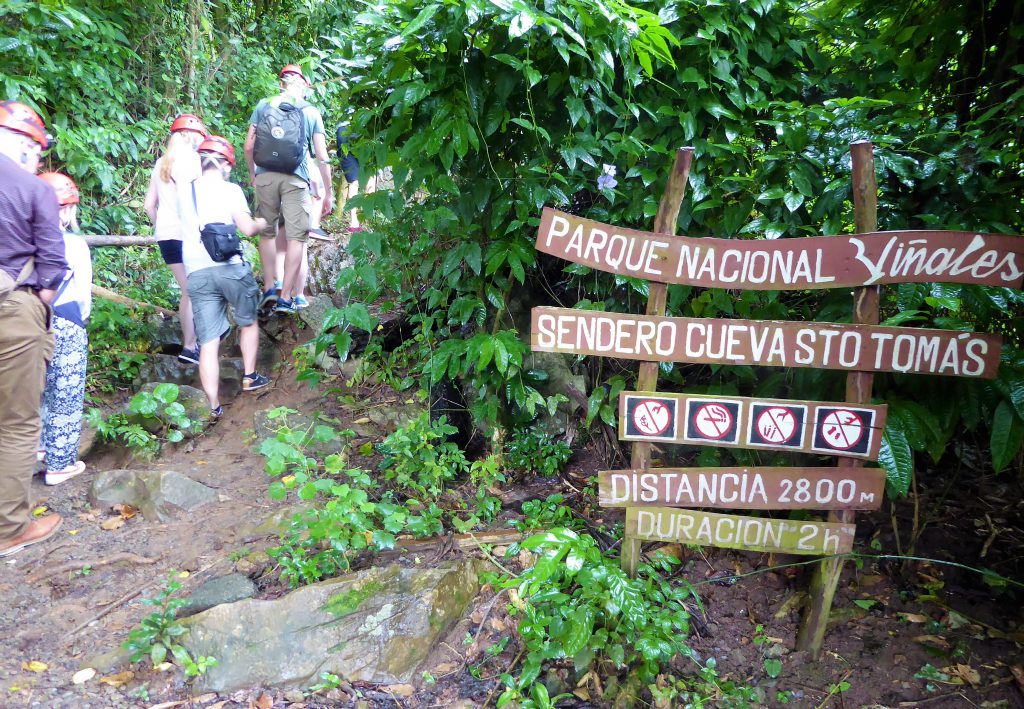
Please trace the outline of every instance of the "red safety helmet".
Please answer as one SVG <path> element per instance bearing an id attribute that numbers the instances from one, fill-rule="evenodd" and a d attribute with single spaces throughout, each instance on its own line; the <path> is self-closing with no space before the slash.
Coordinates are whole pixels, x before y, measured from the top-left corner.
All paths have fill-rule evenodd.
<path id="1" fill-rule="evenodd" d="M 220 136 L 211 136 L 206 139 L 198 146 L 197 151 L 200 153 L 208 152 L 217 154 L 225 158 L 233 167 L 236 163 L 235 152 L 230 142 L 226 139 Z"/>
<path id="2" fill-rule="evenodd" d="M 208 136 L 209 132 L 201 120 L 194 114 L 181 114 L 174 119 L 171 126 L 171 134 L 183 130 L 189 130 L 199 132 L 204 136 Z"/>
<path id="3" fill-rule="evenodd" d="M 79 190 L 77 186 L 70 177 L 62 173 L 52 172 L 46 172 L 37 176 L 51 186 L 55 190 L 60 206 L 75 204 L 80 203 Z"/>
<path id="4" fill-rule="evenodd" d="M 15 101 L 5 100 L 0 103 L 0 127 L 21 133 L 29 137 L 39 144 L 43 150 L 48 149 L 51 137 L 46 133 L 45 125 L 39 115 L 26 105 Z"/>
<path id="5" fill-rule="evenodd" d="M 298 76 L 303 79 L 307 85 L 309 85 L 309 81 L 304 75 L 300 66 L 295 64 L 289 64 L 284 66 L 279 73 L 279 78 L 283 78 L 286 74 L 293 74 Z"/>

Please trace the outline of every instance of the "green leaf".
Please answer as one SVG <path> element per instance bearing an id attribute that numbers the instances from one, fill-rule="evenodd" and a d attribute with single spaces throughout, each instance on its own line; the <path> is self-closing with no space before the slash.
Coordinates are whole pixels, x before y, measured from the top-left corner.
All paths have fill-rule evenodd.
<path id="1" fill-rule="evenodd" d="M 781 673 L 782 667 L 782 661 L 776 658 L 766 658 L 763 662 L 763 666 L 768 677 L 773 679 L 778 677 Z"/>
<path id="2" fill-rule="evenodd" d="M 886 472 L 886 486 L 889 495 L 893 497 L 904 497 L 908 492 L 913 471 L 913 455 L 906 437 L 903 431 L 899 429 L 898 419 L 893 418 L 888 420 L 883 436 L 880 449 L 878 462 Z"/>
<path id="3" fill-rule="evenodd" d="M 783 198 L 784 203 L 790 212 L 795 212 L 803 204 L 805 199 L 804 195 L 796 192 L 786 192 Z"/>
<path id="4" fill-rule="evenodd" d="M 524 10 L 515 16 L 509 26 L 509 37 L 513 39 L 520 37 L 532 28 L 536 23 L 536 19 L 534 15 L 528 11 Z"/>
<path id="5" fill-rule="evenodd" d="M 156 386 L 153 391 L 153 395 L 156 399 L 165 404 L 170 404 L 177 401 L 179 394 L 179 389 L 178 385 L 171 383 L 161 383 Z"/>
<path id="6" fill-rule="evenodd" d="M 992 426 L 990 443 L 993 467 L 996 472 L 1002 472 L 1018 454 L 1024 441 L 1024 425 L 1008 401 L 1004 400 L 997 406 Z"/>

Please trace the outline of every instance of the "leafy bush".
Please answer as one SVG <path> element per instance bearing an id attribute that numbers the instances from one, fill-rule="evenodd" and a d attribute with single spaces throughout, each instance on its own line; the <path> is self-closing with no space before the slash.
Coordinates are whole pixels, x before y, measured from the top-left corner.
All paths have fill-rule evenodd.
<path id="1" fill-rule="evenodd" d="M 434 503 L 414 513 L 410 507 L 394 502 L 388 494 L 374 500 L 370 493 L 376 486 L 366 471 L 356 469 L 340 470 L 328 464 L 327 471 L 332 477 L 319 479 L 302 487 L 299 492 L 301 499 L 316 501 L 310 509 L 294 517 L 281 545 L 266 552 L 280 564 L 282 578 L 294 586 L 311 583 L 347 571 L 355 554 L 362 550 L 380 550 L 394 548 L 397 533 L 407 533 L 416 536 L 430 536 L 442 533 L 441 510 Z M 294 489 L 295 481 L 284 482 L 284 489 Z"/>
<path id="2" fill-rule="evenodd" d="M 673 656 L 692 654 L 686 643 L 690 614 L 684 602 L 697 597 L 688 583 L 668 580 L 662 573 L 670 570 L 670 561 L 662 557 L 657 566 L 642 565 L 636 579 L 630 579 L 619 566 L 618 560 L 605 555 L 592 537 L 562 527 L 525 539 L 520 546 L 538 555 L 534 564 L 515 579 L 505 579 L 505 585 L 516 589 L 519 601 L 511 604 L 509 612 L 522 616 L 517 628 L 525 650 L 525 659 L 519 676 L 502 675 L 506 689 L 498 701 L 499 708 L 527 696 L 547 660 L 569 659 L 581 674 L 592 666 L 612 672 L 634 666 L 643 681 L 652 681 Z"/>
<path id="3" fill-rule="evenodd" d="M 535 473 L 550 477 L 561 471 L 572 454 L 572 450 L 565 441 L 557 439 L 553 434 L 547 433 L 535 427 L 515 429 L 510 440 L 506 442 L 505 457 L 505 464 L 508 469 L 516 472 Z"/>
<path id="4" fill-rule="evenodd" d="M 151 459 L 158 453 L 163 442 L 177 443 L 183 441 L 186 433 L 196 431 L 198 422 L 189 418 L 184 406 L 178 401 L 179 387 L 171 383 L 161 383 L 154 388 L 153 392 L 139 392 L 130 400 L 127 412 L 117 412 L 105 418 L 99 409 L 91 408 L 85 418 L 103 440 L 120 440 L 136 455 Z"/>
<path id="5" fill-rule="evenodd" d="M 137 311 L 116 303 L 96 298 L 94 302 L 88 326 L 89 348 L 88 388 L 111 394 L 117 387 L 127 385 L 137 376 L 152 342 L 152 328 L 145 317 Z"/>
<path id="6" fill-rule="evenodd" d="M 393 483 L 399 492 L 429 499 L 436 499 L 443 491 L 445 484 L 468 472 L 470 466 L 462 450 L 455 443 L 447 441 L 448 436 L 456 433 L 456 429 L 447 423 L 444 415 L 434 422 L 430 421 L 429 414 L 425 412 L 388 436 L 378 447 L 385 456 L 380 465 L 385 480 Z"/>
<path id="7" fill-rule="evenodd" d="M 188 630 L 176 619 L 177 611 L 186 604 L 185 600 L 170 597 L 181 588 L 181 582 L 174 580 L 174 572 L 171 572 L 162 591 L 152 598 L 143 599 L 144 604 L 156 607 L 156 611 L 143 619 L 138 627 L 131 631 L 122 647 L 130 652 L 131 662 L 139 662 L 147 656 L 154 668 L 166 661 L 168 651 L 183 669 L 187 677 L 193 677 L 205 673 L 207 669 L 218 665 L 218 661 L 212 657 L 201 656 L 194 660 L 189 653 L 180 643 L 179 638 Z"/>

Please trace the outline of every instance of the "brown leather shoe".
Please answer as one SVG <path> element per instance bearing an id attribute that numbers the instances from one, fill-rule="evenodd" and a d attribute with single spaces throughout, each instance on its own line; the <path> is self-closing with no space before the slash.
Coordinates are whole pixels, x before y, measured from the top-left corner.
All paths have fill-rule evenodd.
<path id="1" fill-rule="evenodd" d="M 30 522 L 25 531 L 19 536 L 4 542 L 0 542 L 0 557 L 12 555 L 30 545 L 47 540 L 53 536 L 61 526 L 63 521 L 62 516 L 55 514 L 50 514 Z"/>

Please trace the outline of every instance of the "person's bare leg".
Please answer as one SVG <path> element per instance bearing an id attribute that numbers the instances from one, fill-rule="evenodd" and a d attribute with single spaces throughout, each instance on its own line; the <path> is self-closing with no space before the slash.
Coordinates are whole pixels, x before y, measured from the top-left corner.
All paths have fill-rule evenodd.
<path id="1" fill-rule="evenodd" d="M 257 322 L 239 329 L 239 344 L 242 356 L 244 370 L 243 374 L 251 374 L 255 372 L 256 361 L 259 341 L 259 330 Z"/>
<path id="2" fill-rule="evenodd" d="M 309 275 L 308 246 L 308 242 L 303 243 L 303 252 L 300 267 L 299 278 L 297 288 L 297 295 L 305 295 Z"/>
<path id="3" fill-rule="evenodd" d="M 346 190 L 346 202 L 358 195 L 359 185 L 357 181 L 348 183 Z M 350 208 L 350 228 L 359 228 L 360 225 L 356 208 Z"/>
<path id="4" fill-rule="evenodd" d="M 299 278 L 302 265 L 305 246 L 305 242 L 296 240 L 288 240 L 282 291 L 281 296 L 283 299 L 292 300 L 298 292 Z"/>
<path id="5" fill-rule="evenodd" d="M 219 362 L 219 353 L 220 337 L 202 344 L 199 355 L 199 372 L 202 387 L 209 401 L 211 410 L 215 410 L 220 405 L 219 398 L 219 377 L 220 373 Z"/>
<path id="6" fill-rule="evenodd" d="M 287 244 L 287 240 L 284 225 L 280 225 L 277 230 L 275 239 L 276 255 L 276 269 L 277 279 L 283 281 L 283 275 L 285 271 Z"/>
<path id="7" fill-rule="evenodd" d="M 178 312 L 182 333 L 183 349 L 195 350 L 197 345 L 191 300 L 188 295 L 187 284 L 187 276 L 183 263 L 169 265 L 181 292 Z"/>
<path id="8" fill-rule="evenodd" d="M 277 279 L 277 250 L 274 238 L 265 236 L 261 234 L 259 242 L 259 251 L 262 265 L 263 279 L 263 288 L 265 291 L 274 287 L 275 280 Z"/>

